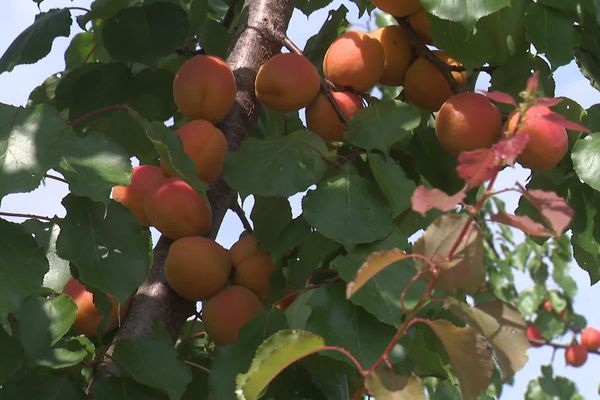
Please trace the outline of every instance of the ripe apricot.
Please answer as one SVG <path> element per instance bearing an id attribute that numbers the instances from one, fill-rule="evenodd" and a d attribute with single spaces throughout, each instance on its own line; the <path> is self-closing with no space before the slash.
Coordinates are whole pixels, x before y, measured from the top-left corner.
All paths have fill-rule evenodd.
<path id="1" fill-rule="evenodd" d="M 201 235 L 207 233 L 211 226 L 212 220 L 212 214 L 204 198 L 193 189 L 189 184 L 178 178 L 168 178 L 146 196 L 144 204 L 145 211 L 150 221 L 160 232 L 173 239 L 178 239 L 185 236 Z"/>
<path id="2" fill-rule="evenodd" d="M 130 185 L 126 186 L 116 186 L 112 188 L 112 198 L 116 201 L 121 203 L 127 207 L 134 215 L 142 225 L 149 226 L 150 222 L 147 217 L 144 208 L 144 201 L 146 194 L 162 183 L 167 178 L 159 167 L 147 165 L 139 166 L 133 168 Z"/>
<path id="3" fill-rule="evenodd" d="M 409 67 L 406 73 L 404 85 L 404 91 L 409 101 L 414 104 L 424 109 L 432 111 L 437 111 L 447 99 L 453 95 L 450 85 L 442 73 L 432 62 L 421 56 L 416 59 Z M 433 51 L 434 55 L 443 62 L 449 65 L 456 66 L 460 66 L 461 64 L 449 57 L 446 53 L 439 51 Z M 459 85 L 465 86 L 467 79 L 466 72 L 462 71 L 451 71 L 452 75 Z"/>
<path id="4" fill-rule="evenodd" d="M 313 101 L 320 89 L 320 76 L 314 65 L 302 55 L 294 53 L 282 53 L 274 56 L 259 68 L 255 82 L 255 90 L 256 96 L 261 103 L 275 111 L 284 112 L 291 112 L 305 107 Z"/>
<path id="5" fill-rule="evenodd" d="M 472 92 L 463 92 L 450 97 L 441 107 L 436 119 L 436 133 L 441 146 L 450 154 L 457 155 L 463 151 L 468 151 L 490 146 L 495 143 L 501 133 L 502 125 L 501 111 L 483 95 Z"/>
<path id="6" fill-rule="evenodd" d="M 421 6 L 419 0 L 372 0 L 372 2 L 375 6 L 381 10 L 394 16 L 403 17 L 413 13 L 417 11 Z"/>
<path id="7" fill-rule="evenodd" d="M 255 239 L 252 234 L 246 234 L 239 238 L 237 242 L 232 245 L 229 251 L 233 265 L 238 265 L 247 259 L 255 255 L 260 254 L 267 254 L 267 253 L 258 249 L 258 245 Z"/>
<path id="8" fill-rule="evenodd" d="M 202 313 L 203 321 L 206 331 L 212 340 L 218 345 L 225 345 L 234 343 L 238 337 L 240 328 L 247 322 L 262 311 L 262 305 L 257 296 L 248 289 L 241 286 L 234 285 L 225 288 L 212 297 L 207 301 L 203 303 Z"/>
<path id="9" fill-rule="evenodd" d="M 205 119 L 213 123 L 219 121 L 227 114 L 234 102 L 237 90 L 235 79 L 230 67 L 219 57 L 206 55 L 196 55 L 184 63 L 176 73 L 173 83 L 173 95 L 175 103 L 184 115 L 189 119 Z"/>
<path id="10" fill-rule="evenodd" d="M 276 268 L 270 255 L 268 254 L 256 254 L 244 260 L 239 264 L 235 265 L 234 270 L 234 276 L 233 280 L 235 284 L 246 287 L 251 290 L 262 300 L 267 299 L 269 292 L 269 276 Z"/>
<path id="11" fill-rule="evenodd" d="M 383 74 L 378 82 L 384 85 L 398 86 L 403 83 L 406 71 L 413 57 L 413 49 L 406 37 L 401 27 L 397 25 L 392 25 L 377 29 L 376 31 L 370 33 L 370 36 L 378 40 L 383 45 L 385 58 Z"/>
<path id="12" fill-rule="evenodd" d="M 385 60 L 385 55 L 383 47 L 379 41 L 373 38 L 363 31 L 351 30 L 338 37 L 329 47 L 324 57 L 323 64 L 323 70 L 326 78 L 337 85 L 350 87 L 359 92 L 365 92 L 371 89 L 380 79 L 383 73 Z"/>
<path id="13" fill-rule="evenodd" d="M 190 236 L 180 238 L 171 244 L 165 262 L 165 277 L 171 288 L 181 296 L 189 300 L 200 300 L 205 299 L 215 294 L 226 286 L 231 268 L 231 260 L 227 250 L 213 240 L 200 236 Z"/>
<path id="14" fill-rule="evenodd" d="M 595 351 L 600 348 L 600 331 L 592 327 L 587 327 L 582 331 L 581 336 L 581 342 L 587 349 Z"/>
<path id="15" fill-rule="evenodd" d="M 346 128 L 346 125 L 341 121 L 326 95 L 319 94 L 315 100 L 306 108 L 306 121 L 308 129 L 321 137 L 324 141 L 338 141 L 343 139 Z M 331 95 L 349 121 L 362 107 L 362 103 L 360 98 L 352 93 L 348 92 L 332 92 Z"/>
<path id="16" fill-rule="evenodd" d="M 211 122 L 204 120 L 193 120 L 181 126 L 177 132 L 182 141 L 184 151 L 194 162 L 197 171 L 201 180 L 209 184 L 215 181 L 222 173 L 224 160 L 228 150 L 227 142 L 222 131 L 216 127 Z M 171 176 L 175 175 L 169 165 L 161 160 L 161 168 L 166 175 Z"/>
<path id="17" fill-rule="evenodd" d="M 582 365 L 586 362 L 588 355 L 588 348 L 581 344 L 577 343 L 573 343 L 567 347 L 565 351 L 565 358 L 566 364 L 571 366 L 578 367 Z"/>
<path id="18" fill-rule="evenodd" d="M 518 112 L 513 112 L 508 119 L 507 124 L 509 132 L 513 132 L 518 135 L 525 134 L 530 137 L 524 150 L 516 160 L 525 167 L 538 171 L 546 171 L 555 167 L 566 154 L 568 149 L 568 136 L 566 130 L 561 126 L 555 124 L 542 117 L 552 112 L 547 106 L 538 105 L 529 108 L 519 123 L 519 116 Z"/>
<path id="19" fill-rule="evenodd" d="M 430 26 L 430 21 L 426 11 L 422 7 L 418 11 L 410 15 L 408 20 L 410 25 L 416 33 L 425 43 L 429 44 L 433 44 L 433 39 L 428 33 Z"/>
<path id="20" fill-rule="evenodd" d="M 63 292 L 72 298 L 77 307 L 76 318 L 73 326 L 76 331 L 87 336 L 95 336 L 100 325 L 103 319 L 103 315 L 96 307 L 93 300 L 93 293 L 87 290 L 85 286 L 77 279 L 71 278 L 64 287 Z M 126 303 L 119 309 L 117 300 L 112 296 L 108 295 L 113 305 L 111 312 L 111 323 L 107 330 L 107 332 L 115 328 L 118 324 L 120 315 L 121 319 L 126 312 L 128 303 Z"/>
<path id="21" fill-rule="evenodd" d="M 544 344 L 540 342 L 545 342 L 546 340 L 536 326 L 532 325 L 527 327 L 526 333 L 527 337 L 532 345 L 532 346 L 536 347 L 540 347 L 544 345 Z"/>

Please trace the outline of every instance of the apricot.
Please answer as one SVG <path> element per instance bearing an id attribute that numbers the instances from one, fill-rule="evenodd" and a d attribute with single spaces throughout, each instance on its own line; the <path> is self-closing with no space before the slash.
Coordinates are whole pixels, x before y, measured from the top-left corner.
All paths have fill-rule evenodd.
<path id="1" fill-rule="evenodd" d="M 453 95 L 450 85 L 443 74 L 433 63 L 422 56 L 420 56 L 410 65 L 406 73 L 404 85 L 404 91 L 408 100 L 412 103 L 426 110 L 435 111 L 439 110 L 443 103 Z M 439 51 L 433 51 L 434 55 L 443 62 L 449 65 L 456 66 L 461 66 L 461 64 L 449 57 L 446 53 Z M 452 71 L 451 74 L 460 86 L 466 86 L 467 80 L 466 72 L 462 71 Z"/>
<path id="2" fill-rule="evenodd" d="M 502 125 L 502 116 L 498 108 L 483 95 L 471 92 L 465 92 L 454 95 L 445 102 L 440 109 L 436 119 L 436 133 L 441 146 L 450 154 L 457 155 L 462 152 L 490 146 L 495 143 L 501 133 Z"/>
<path id="3" fill-rule="evenodd" d="M 385 85 L 397 86 L 403 83 L 406 71 L 412 60 L 413 54 L 413 48 L 407 39 L 401 27 L 396 25 L 392 25 L 377 29 L 376 31 L 370 33 L 370 36 L 378 40 L 383 46 L 385 56 L 383 73 L 378 83 Z"/>
<path id="4" fill-rule="evenodd" d="M 507 123 L 508 131 L 518 135 L 528 135 L 529 139 L 524 150 L 516 160 L 525 167 L 538 171 L 546 171 L 555 167 L 566 154 L 568 150 L 568 137 L 566 129 L 543 118 L 543 116 L 552 112 L 548 107 L 540 105 L 529 108 L 519 123 L 519 113 L 516 111 L 509 115 Z"/>
<path id="5" fill-rule="evenodd" d="M 63 292 L 71 297 L 77 308 L 75 321 L 73 327 L 76 331 L 87 336 L 96 336 L 98 329 L 103 319 L 103 315 L 96 307 L 93 300 L 93 293 L 87 290 L 85 286 L 77 279 L 71 278 L 64 287 Z M 115 328 L 119 322 L 119 315 L 122 319 L 127 310 L 127 302 L 122 305 L 119 310 L 117 299 L 114 296 L 108 295 L 113 305 L 110 313 L 111 323 L 106 332 Z"/>
<path id="6" fill-rule="evenodd" d="M 239 240 L 232 245 L 229 251 L 233 265 L 239 265 L 244 261 L 252 256 L 259 254 L 269 254 L 265 252 L 258 249 L 258 245 L 255 239 L 252 234 L 246 234 L 239 238 Z"/>
<path id="7" fill-rule="evenodd" d="M 177 132 L 182 141 L 184 151 L 194 162 L 198 174 L 201 180 L 209 184 L 215 181 L 222 173 L 224 160 L 228 150 L 227 142 L 222 131 L 216 127 L 211 122 L 204 120 L 193 120 L 181 126 Z M 171 176 L 175 175 L 169 165 L 161 160 L 161 168 L 166 175 Z"/>
<path id="8" fill-rule="evenodd" d="M 218 345 L 225 345 L 234 343 L 238 337 L 240 328 L 247 322 L 262 311 L 262 305 L 257 296 L 248 289 L 241 286 L 234 285 L 225 288 L 212 297 L 207 301 L 203 303 L 202 313 L 204 326 L 206 331 L 212 340 Z"/>
<path id="9" fill-rule="evenodd" d="M 420 9 L 421 5 L 419 0 L 372 0 L 372 2 L 376 7 L 385 12 L 397 17 L 403 17 L 413 13 Z"/>
<path id="10" fill-rule="evenodd" d="M 189 119 L 205 119 L 213 123 L 222 119 L 229 111 L 235 100 L 237 88 L 233 73 L 228 65 L 220 57 L 205 55 L 196 55 L 182 64 L 175 76 L 173 83 L 173 95 L 175 103 L 184 115 Z"/>
<path id="11" fill-rule="evenodd" d="M 305 107 L 313 101 L 320 89 L 320 76 L 314 65 L 302 55 L 294 53 L 282 53 L 274 56 L 259 68 L 255 82 L 255 90 L 256 96 L 261 103 L 275 111 L 284 112 L 291 112 Z"/>
<path id="12" fill-rule="evenodd" d="M 343 139 L 346 128 L 346 126 L 341 120 L 326 96 L 320 93 L 315 100 L 306 108 L 306 121 L 308 129 L 321 137 L 324 141 L 338 141 Z M 360 98 L 354 94 L 349 92 L 332 92 L 331 95 L 349 121 L 362 107 L 362 103 Z"/>
<path id="13" fill-rule="evenodd" d="M 586 362 L 588 355 L 588 348 L 581 344 L 577 343 L 573 343 L 567 347 L 565 351 L 565 360 L 566 364 L 571 366 L 578 367 L 582 365 Z"/>
<path id="14" fill-rule="evenodd" d="M 207 233 L 211 227 L 212 219 L 211 211 L 203 197 L 188 184 L 179 178 L 168 178 L 146 196 L 144 204 L 145 211 L 151 223 L 162 233 L 174 240 L 187 236 L 201 235 Z"/>
<path id="15" fill-rule="evenodd" d="M 116 201 L 126 206 L 135 216 L 141 225 L 149 226 L 150 222 L 147 217 L 144 208 L 144 200 L 147 193 L 151 191 L 166 179 L 166 177 L 159 167 L 147 165 L 139 166 L 133 168 L 130 185 L 126 186 L 116 186 L 112 188 L 112 198 Z"/>
<path id="16" fill-rule="evenodd" d="M 418 11 L 410 15 L 408 21 L 410 25 L 418 36 L 427 44 L 433 44 L 433 39 L 428 33 L 430 26 L 430 21 L 426 11 L 422 7 Z"/>
<path id="17" fill-rule="evenodd" d="M 235 265 L 234 270 L 234 276 L 233 280 L 235 284 L 246 287 L 256 294 L 261 300 L 265 300 L 269 294 L 269 275 L 276 270 L 274 262 L 269 254 L 256 254 L 244 260 L 239 264 Z"/>
<path id="18" fill-rule="evenodd" d="M 532 325 L 527 327 L 526 334 L 532 346 L 536 347 L 540 347 L 544 345 L 542 342 L 545 342 L 546 340 L 536 326 Z"/>
<path id="19" fill-rule="evenodd" d="M 385 59 L 384 49 L 381 43 L 364 32 L 355 30 L 351 30 L 341 35 L 331 44 L 326 53 L 323 62 L 323 69 L 325 77 L 336 85 L 350 87 L 359 92 L 365 92 L 371 89 L 380 79 L 384 71 Z"/>
<path id="20" fill-rule="evenodd" d="M 181 296 L 189 300 L 203 300 L 215 294 L 226 286 L 231 268 L 231 259 L 226 249 L 213 240 L 199 236 L 188 236 L 176 240 L 170 247 L 165 262 L 165 277 L 171 288 Z"/>
<path id="21" fill-rule="evenodd" d="M 592 327 L 587 327 L 582 331 L 581 336 L 581 343 L 588 349 L 594 351 L 598 350 L 600 347 L 600 331 Z"/>

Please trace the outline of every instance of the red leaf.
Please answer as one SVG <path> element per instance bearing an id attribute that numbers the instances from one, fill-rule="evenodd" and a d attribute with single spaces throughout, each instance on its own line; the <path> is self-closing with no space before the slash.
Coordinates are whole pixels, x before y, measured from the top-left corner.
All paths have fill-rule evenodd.
<path id="1" fill-rule="evenodd" d="M 477 187 L 494 176 L 494 174 L 498 171 L 501 164 L 494 150 L 490 149 L 479 149 L 460 153 L 458 159 L 457 174 L 464 180 L 465 180 L 469 188 Z"/>
<path id="2" fill-rule="evenodd" d="M 423 215 L 432 208 L 436 208 L 442 211 L 449 211 L 454 209 L 464 198 L 466 194 L 464 190 L 462 190 L 452 196 L 449 195 L 444 192 L 437 189 L 428 189 L 420 184 L 414 192 L 411 199 L 413 210 Z"/>
<path id="3" fill-rule="evenodd" d="M 482 95 L 483 94 L 491 100 L 495 101 L 496 102 L 517 106 L 517 103 L 513 97 L 509 94 L 499 91 L 490 91 L 492 92 L 485 91 L 481 91 Z"/>
<path id="4" fill-rule="evenodd" d="M 526 91 L 532 95 L 536 95 L 538 91 L 539 85 L 539 71 L 536 71 L 528 80 L 527 82 Z"/>
<path id="5" fill-rule="evenodd" d="M 529 135 L 519 134 L 521 135 L 514 135 L 507 139 L 502 140 L 494 145 L 492 148 L 494 151 L 497 157 L 501 159 L 509 165 L 513 165 L 516 159 L 520 153 L 524 150 L 529 139 Z"/>
<path id="6" fill-rule="evenodd" d="M 501 212 L 491 216 L 491 220 L 500 223 L 512 226 L 521 230 L 528 235 L 546 237 L 551 236 L 554 234 L 541 224 L 533 220 L 527 216 L 518 216 Z"/>
<path id="7" fill-rule="evenodd" d="M 548 107 L 552 107 L 560 103 L 563 99 L 564 98 L 559 98 L 539 97 L 541 98 L 537 98 L 534 102 L 534 105 L 539 105 Z"/>
<path id="8" fill-rule="evenodd" d="M 528 200 L 540 213 L 546 224 L 552 231 L 555 236 L 559 236 L 569 225 L 575 213 L 565 200 L 554 192 L 548 192 L 541 190 L 528 190 L 521 188 L 522 193 Z"/>
<path id="9" fill-rule="evenodd" d="M 582 131 L 588 133 L 592 132 L 588 128 L 575 122 L 570 121 L 566 119 L 563 115 L 557 113 L 551 112 L 540 116 L 550 122 L 568 129 L 576 131 Z"/>

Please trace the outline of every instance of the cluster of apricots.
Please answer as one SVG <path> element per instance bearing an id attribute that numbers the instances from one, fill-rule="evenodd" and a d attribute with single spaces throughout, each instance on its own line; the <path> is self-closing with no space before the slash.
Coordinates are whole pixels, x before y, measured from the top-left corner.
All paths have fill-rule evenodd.
<path id="1" fill-rule="evenodd" d="M 583 365 L 587 360 L 589 351 L 597 351 L 600 347 L 600 331 L 593 327 L 587 327 L 581 331 L 580 341 L 575 340 L 565 348 L 565 361 L 567 365 L 578 367 Z M 531 343 L 535 347 L 539 347 L 544 345 L 548 341 L 534 325 L 530 325 L 527 329 L 526 334 Z"/>

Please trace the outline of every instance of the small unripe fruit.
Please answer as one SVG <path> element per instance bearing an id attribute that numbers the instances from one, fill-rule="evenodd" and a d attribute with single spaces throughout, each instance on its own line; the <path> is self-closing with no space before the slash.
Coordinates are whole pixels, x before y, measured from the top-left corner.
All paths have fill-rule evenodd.
<path id="1" fill-rule="evenodd" d="M 392 25 L 377 29 L 376 31 L 370 33 L 370 36 L 378 40 L 382 45 L 384 49 L 385 60 L 383 74 L 378 82 L 384 85 L 388 85 L 397 86 L 403 83 L 406 71 L 413 57 L 413 49 L 411 45 L 408 41 L 401 27 L 396 25 Z"/>
<path id="2" fill-rule="evenodd" d="M 586 362 L 588 355 L 588 349 L 583 344 L 573 343 L 566 348 L 565 353 L 565 358 L 566 364 L 571 366 L 578 367 L 582 365 Z"/>
<path id="3" fill-rule="evenodd" d="M 119 202 L 128 207 L 141 224 L 145 226 L 149 226 L 150 222 L 147 217 L 144 208 L 144 200 L 146 195 L 164 181 L 166 177 L 159 167 L 147 165 L 139 166 L 133 168 L 130 185 L 126 186 L 115 186 L 112 190 L 112 197 L 115 201 Z"/>
<path id="4" fill-rule="evenodd" d="M 409 67 L 406 73 L 404 84 L 404 91 L 409 101 L 414 104 L 424 109 L 431 111 L 437 111 L 441 107 L 443 103 L 453 95 L 450 85 L 443 74 L 432 62 L 421 56 L 416 59 Z M 449 57 L 446 53 L 439 51 L 434 51 L 433 54 L 444 63 L 453 66 L 461 66 L 461 64 Z M 467 76 L 465 71 L 452 71 L 451 74 L 459 85 L 464 87 L 467 82 Z"/>
<path id="5" fill-rule="evenodd" d="M 255 82 L 255 92 L 259 101 L 266 106 L 276 111 L 283 112 L 295 111 L 305 107 L 312 102 L 319 92 L 320 88 L 320 76 L 314 65 L 304 56 L 294 53 L 283 53 L 273 57 L 259 68 Z"/>
<path id="6" fill-rule="evenodd" d="M 535 347 L 540 347 L 544 344 L 539 342 L 541 341 L 545 342 L 546 340 L 536 326 L 532 325 L 527 327 L 526 334 L 531 344 Z"/>
<path id="7" fill-rule="evenodd" d="M 269 276 L 276 268 L 270 255 L 268 254 L 256 254 L 246 259 L 239 264 L 235 265 L 234 271 L 234 276 L 233 280 L 235 284 L 246 287 L 251 290 L 262 300 L 267 299 L 269 292 Z"/>
<path id="8" fill-rule="evenodd" d="M 582 331 L 581 336 L 581 343 L 588 349 L 594 351 L 600 349 L 600 331 L 592 327 L 587 327 Z"/>
<path id="9" fill-rule="evenodd" d="M 189 300 L 200 300 L 205 299 L 215 294 L 226 286 L 231 268 L 231 260 L 226 249 L 213 240 L 199 236 L 191 236 L 178 239 L 170 246 L 165 262 L 165 277 L 171 288 L 181 296 Z"/>
<path id="10" fill-rule="evenodd" d="M 234 102 L 237 90 L 235 79 L 233 73 L 227 64 L 220 57 L 205 55 L 196 55 L 184 63 L 176 73 L 173 83 L 173 96 L 176 104 L 183 114 L 189 119 L 205 119 L 214 123 L 219 121 L 227 114 Z"/>
<path id="11" fill-rule="evenodd" d="M 428 33 L 430 26 L 430 21 L 428 16 L 425 10 L 422 7 L 420 10 L 414 13 L 409 16 L 409 23 L 418 36 L 427 44 L 433 44 L 433 39 Z"/>
<path id="12" fill-rule="evenodd" d="M 263 253 L 264 254 L 268 253 L 259 250 L 256 240 L 252 234 L 247 234 L 239 238 L 239 240 L 232 245 L 229 251 L 233 265 L 238 265 L 247 259 L 255 255 Z"/>
<path id="13" fill-rule="evenodd" d="M 339 141 L 343 139 L 346 129 L 346 125 L 339 119 L 338 115 L 325 95 L 319 94 L 315 100 L 306 108 L 306 118 L 307 128 L 314 133 L 320 136 L 324 141 Z M 359 97 L 349 92 L 331 92 L 332 96 L 339 106 L 344 115 L 350 120 L 362 107 L 362 103 Z"/>
<path id="14" fill-rule="evenodd" d="M 207 233 L 211 226 L 212 220 L 212 214 L 204 198 L 193 189 L 189 184 L 178 178 L 169 178 L 147 195 L 144 204 L 146 213 L 150 221 L 160 232 L 173 239 L 177 239 L 187 236 L 201 235 Z"/>
<path id="15" fill-rule="evenodd" d="M 553 306 L 551 301 L 549 300 L 545 300 L 543 304 L 543 308 L 547 311 L 549 312 L 553 312 Z"/>
<path id="16" fill-rule="evenodd" d="M 338 37 L 329 47 L 324 57 L 323 64 L 323 71 L 326 78 L 335 84 L 341 86 L 350 87 L 359 92 L 365 92 L 371 89 L 380 79 L 384 70 L 385 55 L 383 47 L 379 41 L 371 37 L 365 32 L 353 30 L 345 33 Z"/>
<path id="17" fill-rule="evenodd" d="M 201 180 L 209 184 L 215 181 L 222 173 L 224 160 L 228 150 L 227 142 L 222 131 L 216 127 L 211 122 L 204 120 L 193 120 L 181 126 L 177 132 L 182 141 L 184 151 L 194 162 L 197 171 Z M 161 167 L 164 173 L 169 176 L 175 175 L 167 163 L 161 161 Z"/>
<path id="18" fill-rule="evenodd" d="M 415 12 L 422 7 L 419 0 L 373 0 L 372 2 L 375 6 L 381 10 L 390 14 L 397 17 L 402 17 L 406 16 Z"/>
<path id="19" fill-rule="evenodd" d="M 207 301 L 203 303 L 202 313 L 203 321 L 206 331 L 212 340 L 218 345 L 225 345 L 234 343 L 238 337 L 240 328 L 247 322 L 262 311 L 262 305 L 257 296 L 245 287 L 233 285 L 223 289 Z"/>
<path id="20" fill-rule="evenodd" d="M 480 94 L 471 92 L 463 92 L 455 95 L 448 99 L 441 107 L 436 119 L 436 133 L 441 146 L 450 154 L 457 155 L 462 152 L 488 147 L 495 143 L 501 134 L 502 124 L 502 118 L 499 109 L 484 96 Z"/>

